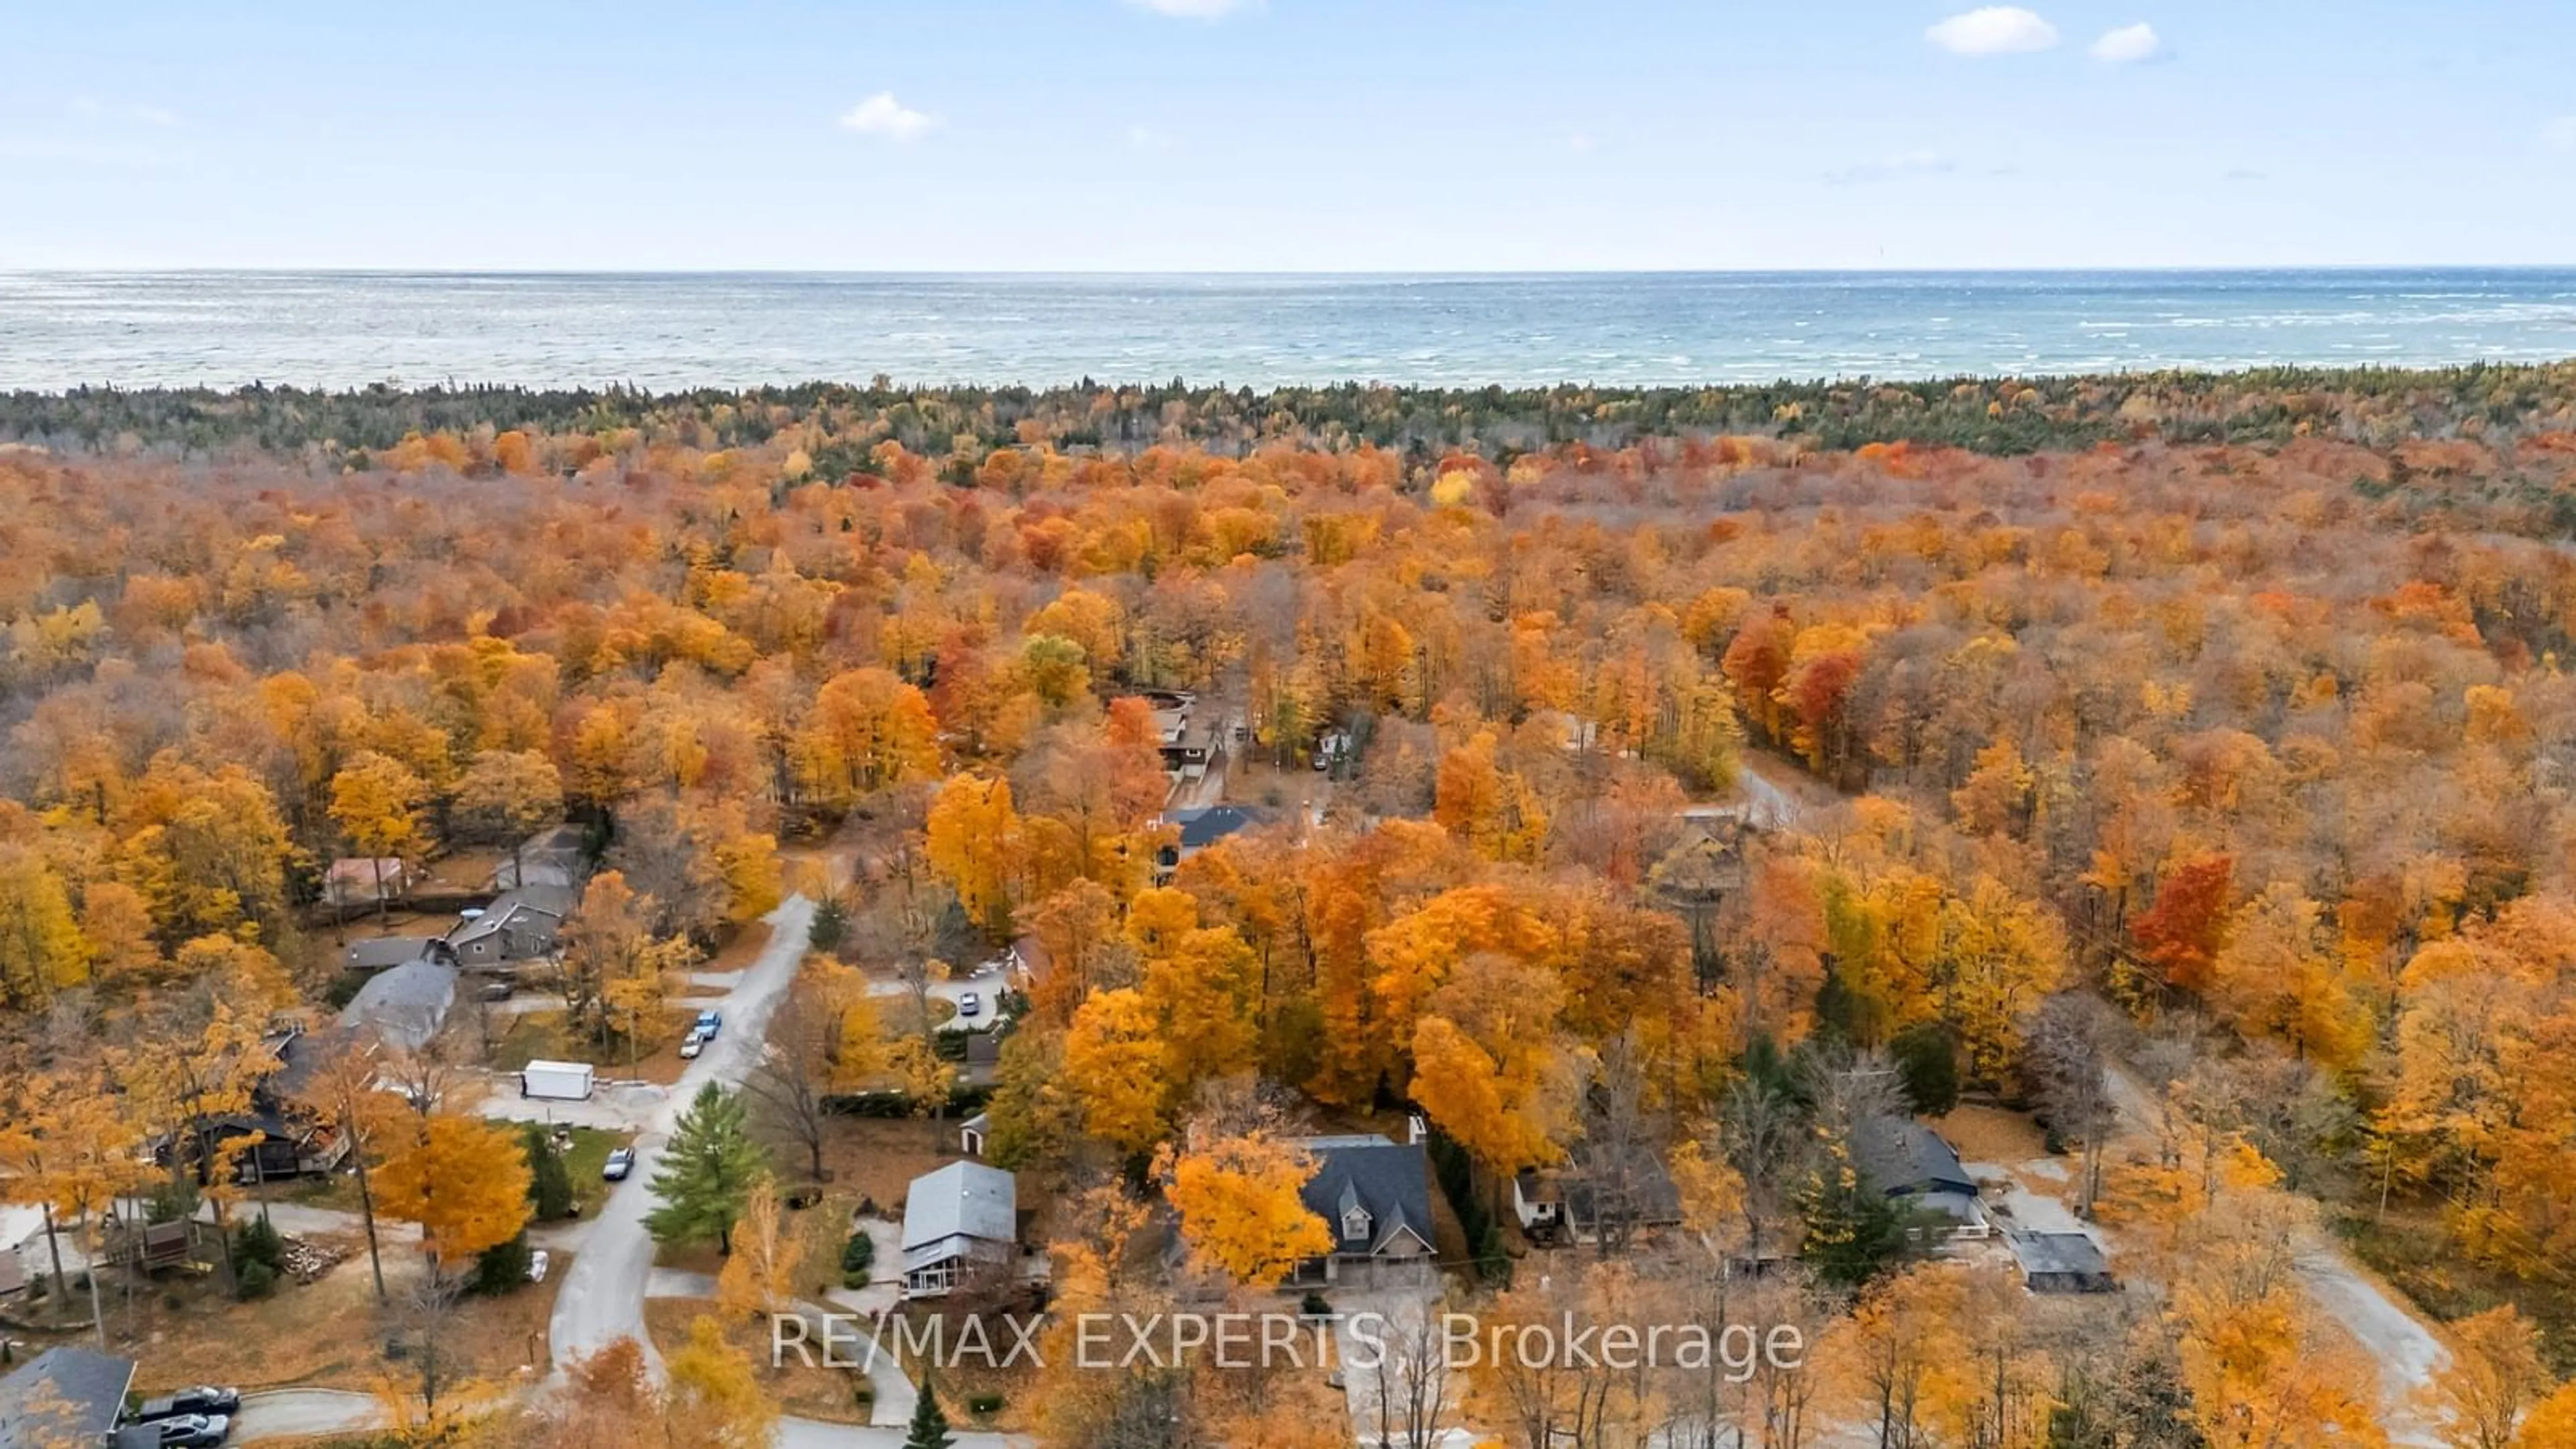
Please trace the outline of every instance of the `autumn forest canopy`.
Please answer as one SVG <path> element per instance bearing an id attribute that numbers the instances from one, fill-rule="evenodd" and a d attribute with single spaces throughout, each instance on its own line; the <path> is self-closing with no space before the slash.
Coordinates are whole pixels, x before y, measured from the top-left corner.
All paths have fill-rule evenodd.
<path id="1" fill-rule="evenodd" d="M 574 941 L 583 1008 L 613 1024 L 621 983 L 684 967 L 802 884 L 779 851 L 860 841 L 844 956 L 1043 950 L 990 1100 L 995 1159 L 1073 1187 L 1160 1197 L 1206 1264 L 1266 1288 L 1314 1245 L 1254 1211 L 1282 1169 L 1276 1098 L 1312 1124 L 1427 1117 L 1473 1216 L 1524 1170 L 1600 1164 L 1614 1136 L 1669 1164 L 1693 1234 L 1720 1264 L 1795 1258 L 1829 1371 L 1727 1390 L 1807 1424 L 1886 1423 L 1894 1380 L 1914 1375 L 1919 1446 L 2385 1443 L 2380 1375 L 2280 1264 L 2338 1232 L 2463 1334 L 2456 1356 L 2516 1390 L 2496 1449 L 2520 1419 L 2576 1357 L 2576 558 L 2576 365 L 1669 390 L 794 387 L 737 392 L 79 392 L 0 396 L 0 945 L 0 1128 L 116 1105 L 134 1142 L 180 1130 L 206 1106 L 204 1075 L 272 1018 L 334 1003 L 341 951 L 318 907 L 331 862 L 496 848 L 568 816 L 601 864 Z M 2005 1342 L 2020 1311 L 1907 1243 L 1850 1167 L 1884 1101 L 1856 1099 L 1854 1061 L 1898 1063 L 1911 1113 L 1972 1099 L 2038 1113 L 2082 1164 L 2073 1189 L 2132 1257 L 2116 1332 Z M 1253 826 L 1161 870 L 1168 782 L 1148 692 L 1226 700 L 1278 781 Z M 1676 1412 L 1676 1389 L 1605 1386 L 1585 1444 Z M 1059 1254 L 1060 1291 L 1122 1302 L 1116 1252 Z M 1066 1389 L 1052 1442 L 1079 1443 L 1121 1411 Z M 1469 1416 L 1502 1434 L 1514 1386 L 1479 1383 Z M 1940 1377 L 1948 1334 L 1990 1371 Z M 2576 1390 L 2530 1417 L 2576 1435 Z"/>

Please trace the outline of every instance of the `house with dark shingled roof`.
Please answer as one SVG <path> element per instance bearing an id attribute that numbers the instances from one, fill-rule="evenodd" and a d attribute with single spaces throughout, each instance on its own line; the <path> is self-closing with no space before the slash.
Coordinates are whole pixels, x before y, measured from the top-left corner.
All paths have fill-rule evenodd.
<path id="1" fill-rule="evenodd" d="M 1315 1158 L 1316 1170 L 1301 1190 L 1302 1203 L 1326 1224 L 1335 1241 L 1331 1251 L 1297 1265 L 1288 1286 L 1415 1287 L 1431 1284 L 1437 1271 L 1428 1156 L 1419 1143 L 1398 1143 L 1384 1136 L 1360 1134 L 1299 1139 L 1294 1143 Z"/>
<path id="2" fill-rule="evenodd" d="M 137 1366 L 132 1360 L 100 1354 L 71 1345 L 48 1349 L 0 1381 L 0 1449 L 58 1449 L 64 1445 L 98 1445 L 115 1431 Z"/>

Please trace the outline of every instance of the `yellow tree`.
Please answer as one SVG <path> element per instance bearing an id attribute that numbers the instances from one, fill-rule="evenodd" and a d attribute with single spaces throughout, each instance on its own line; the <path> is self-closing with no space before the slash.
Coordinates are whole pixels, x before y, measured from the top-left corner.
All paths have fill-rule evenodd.
<path id="1" fill-rule="evenodd" d="M 753 922 L 777 907 L 785 895 L 784 873 L 775 837 L 769 833 L 744 831 L 719 840 L 713 850 L 717 871 L 726 889 L 726 919 L 737 925 Z"/>
<path id="2" fill-rule="evenodd" d="M 1583 1057 L 1562 1049 L 1549 1035 L 1522 1041 L 1497 1053 L 1442 1016 L 1424 1016 L 1415 1034 L 1412 1093 L 1424 1112 L 1498 1180 L 1557 1158 L 1574 1132 L 1583 1073 Z"/>
<path id="3" fill-rule="evenodd" d="M 885 1069 L 914 1111 L 931 1122 L 931 1136 L 935 1143 L 942 1135 L 938 1126 L 953 1093 L 957 1069 L 939 1056 L 931 1042 L 923 1036 L 908 1035 L 888 1047 L 884 1059 Z"/>
<path id="4" fill-rule="evenodd" d="M 2351 1067 L 2371 1044 L 2372 1015 L 2324 941 L 2317 904 L 2289 883 L 2275 883 L 2235 912 L 2213 962 L 2209 999 L 2219 1015 L 2246 1036 L 2274 1036 L 2331 1071 Z"/>
<path id="5" fill-rule="evenodd" d="M 1305 1206 L 1299 1193 L 1316 1168 L 1312 1157 L 1293 1145 L 1257 1131 L 1194 1146 L 1167 1159 L 1166 1195 L 1178 1216 L 1194 1262 L 1220 1270 L 1244 1287 L 1267 1288 L 1277 1285 L 1298 1262 L 1330 1252 L 1334 1240 L 1326 1224 Z"/>
<path id="6" fill-rule="evenodd" d="M 0 1005 L 30 1013 L 48 1004 L 59 990 L 81 983 L 88 974 L 92 950 L 81 931 L 64 884 L 35 849 L 0 842 Z"/>
<path id="7" fill-rule="evenodd" d="M 272 940 L 286 922 L 286 866 L 295 852 L 269 789 L 236 765 L 205 774 L 166 754 L 156 757 L 117 816 L 119 874 L 149 900 L 164 940 L 181 940 L 204 934 L 228 934 L 251 922 Z"/>
<path id="8" fill-rule="evenodd" d="M 58 1238 L 61 1220 L 67 1217 L 81 1225 L 85 1259 L 95 1263 L 103 1250 L 98 1235 L 102 1220 L 117 1197 L 139 1186 L 150 1174 L 141 1127 L 125 1115 L 123 1102 L 100 1081 L 65 1074 L 39 1073 L 24 1081 L 15 1102 L 0 1102 L 10 1115 L 0 1121 L 0 1160 L 20 1197 L 33 1197 L 42 1211 L 58 1312 L 68 1297 Z M 96 1274 L 87 1274 L 91 1316 L 103 1350 L 107 1342 Z"/>
<path id="9" fill-rule="evenodd" d="M 371 861 L 380 919 L 390 909 L 383 866 L 386 859 L 405 860 L 420 854 L 429 843 L 426 824 L 420 810 L 427 788 L 409 768 L 389 756 L 370 751 L 360 753 L 332 777 L 330 815 L 352 848 Z"/>
<path id="10" fill-rule="evenodd" d="M 1489 858 L 1500 860 L 1536 860 L 1547 838 L 1548 818 L 1535 792 L 1518 772 L 1501 770 L 1496 763 L 1497 741 L 1492 729 L 1480 730 L 1469 742 L 1444 754 L 1436 768 L 1434 820 Z"/>
<path id="11" fill-rule="evenodd" d="M 802 795 L 829 811 L 847 811 L 861 799 L 893 785 L 935 778 L 939 770 L 938 727 L 926 696 L 885 668 L 863 668 L 836 675 L 816 693 L 812 709 L 790 743 L 793 776 Z"/>
<path id="12" fill-rule="evenodd" d="M 803 1260 L 803 1241 L 792 1225 L 782 1221 L 782 1204 L 774 1180 L 764 1177 L 751 1190 L 717 1281 L 717 1301 L 725 1313 L 736 1318 L 794 1313 L 797 1275 Z"/>
<path id="13" fill-rule="evenodd" d="M 2510 1442 L 2514 1449 L 2576 1449 L 2576 1382 L 2560 1386 L 2534 1405 L 2519 1427 L 2518 1433 Z"/>
<path id="14" fill-rule="evenodd" d="M 250 1110 L 255 1086 L 280 1068 L 280 1060 L 263 1042 L 262 1021 L 217 994 L 204 1004 L 202 1018 L 179 1017 L 142 1031 L 133 1045 L 109 1050 L 109 1074 L 123 1090 L 137 1118 L 152 1124 L 172 1141 L 171 1164 L 173 1175 L 189 1174 L 210 1187 L 226 1178 L 224 1155 L 208 1123 Z M 228 1190 L 211 1193 L 215 1219 L 221 1238 L 228 1285 L 232 1282 Z"/>
<path id="15" fill-rule="evenodd" d="M 503 1127 L 475 1118 L 439 1113 L 419 1117 L 408 1139 L 391 1145 L 391 1154 L 375 1178 L 381 1212 L 419 1225 L 433 1273 L 516 1238 L 529 1219 L 528 1187 L 532 1175 L 517 1136 Z"/>
<path id="16" fill-rule="evenodd" d="M 398 1136 L 412 1121 L 404 1102 L 380 1087 L 378 1063 L 372 1041 L 345 1037 L 327 1049 L 316 1066 L 295 1086 L 293 1104 L 346 1145 L 358 1192 L 375 1291 L 379 1303 L 388 1302 L 377 1227 L 377 1206 L 372 1177 L 374 1161 L 386 1139 Z"/>
<path id="17" fill-rule="evenodd" d="M 996 940 L 1008 934 L 1011 925 L 1023 832 L 1007 780 L 963 775 L 948 780 L 933 801 L 927 815 L 925 853 L 933 869 L 948 882 L 969 918 Z"/>
<path id="18" fill-rule="evenodd" d="M 715 1321 L 702 1315 L 691 1322 L 686 1342 L 667 1357 L 666 1419 L 671 1449 L 763 1449 L 774 1440 L 780 1408 L 761 1386 L 750 1358 L 727 1342 Z"/>
<path id="19" fill-rule="evenodd" d="M 526 835 L 561 818 L 565 799 L 560 771 L 544 753 L 533 750 L 494 750 L 478 752 L 458 781 L 454 806 L 458 820 L 489 838 L 505 839 L 511 847 L 513 884 L 519 880 L 521 848 Z"/>
<path id="20" fill-rule="evenodd" d="M 1131 1155 L 1145 1153 L 1169 1132 L 1168 1087 L 1164 1077 L 1165 1049 L 1156 1012 L 1141 993 L 1131 988 L 1094 993 L 1076 1012 L 1065 1039 L 1064 1075 L 1078 1099 L 1085 1132 Z"/>
<path id="21" fill-rule="evenodd" d="M 2542 1356 L 2539 1330 L 2508 1304 L 2456 1321 L 2450 1328 L 2453 1350 L 2450 1361 L 2437 1370 L 2425 1394 L 2443 1426 L 2444 1442 L 2453 1449 L 2512 1449 L 2518 1442 L 2515 1432 L 2529 1410 L 2549 1393 L 2554 1383 Z"/>

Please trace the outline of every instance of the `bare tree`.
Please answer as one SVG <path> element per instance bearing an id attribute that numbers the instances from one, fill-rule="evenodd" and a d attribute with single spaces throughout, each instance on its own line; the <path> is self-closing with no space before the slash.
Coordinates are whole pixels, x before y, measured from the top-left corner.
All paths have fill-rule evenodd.
<path id="1" fill-rule="evenodd" d="M 741 1084 L 763 1133 L 801 1152 L 808 1161 L 810 1181 L 826 1181 L 824 1150 L 829 1120 L 828 1089 L 842 1067 L 842 1031 L 850 1003 L 837 986 L 802 981 L 775 1009 L 762 1057 Z M 849 969 L 835 966 L 828 970 L 856 979 Z"/>
<path id="2" fill-rule="evenodd" d="M 1453 1396 L 1463 1397 L 1464 1384 L 1452 1384 L 1444 1332 L 1436 1305 L 1405 1302 L 1382 1320 L 1373 1364 L 1361 1366 L 1368 1373 L 1376 1417 L 1376 1441 L 1387 1449 L 1432 1449 L 1454 1425 Z"/>
<path id="3" fill-rule="evenodd" d="M 1594 1079 L 1586 1096 L 1582 1138 L 1572 1153 L 1573 1183 L 1590 1205 L 1596 1250 L 1603 1258 L 1625 1254 L 1643 1217 L 1652 1205 L 1647 1196 L 1656 1190 L 1649 1165 L 1661 1160 L 1666 1124 L 1647 1105 L 1647 1060 L 1635 1026 L 1603 1045 Z"/>
<path id="4" fill-rule="evenodd" d="M 2115 1049 L 2115 1026 L 2108 1005 L 2085 993 L 2060 993 L 2043 1002 L 2027 1035 L 2024 1066 L 2032 1095 L 2055 1133 L 2080 1144 L 2081 1158 L 2078 1186 L 2078 1213 L 2089 1217 L 2100 1194 L 2103 1148 L 2116 1123 L 2117 1111 L 2105 1060 Z"/>
<path id="5" fill-rule="evenodd" d="M 1740 1077 L 1730 1088 L 1722 1103 L 1717 1135 L 1724 1157 L 1742 1181 L 1742 1209 L 1746 1230 L 1745 1252 L 1752 1262 L 1762 1263 L 1771 1228 L 1785 1218 L 1807 1139 L 1805 1122 L 1796 1102 L 1768 1082 Z"/>
<path id="6" fill-rule="evenodd" d="M 417 1397 L 420 1414 L 404 1416 L 425 1421 L 436 1419 L 442 1400 L 453 1395 L 470 1373 L 470 1365 L 452 1344 L 456 1305 L 466 1282 L 434 1271 L 420 1274 L 398 1295 L 388 1313 L 389 1338 L 401 1345 L 401 1358 L 407 1369 L 401 1384 L 405 1397 Z"/>

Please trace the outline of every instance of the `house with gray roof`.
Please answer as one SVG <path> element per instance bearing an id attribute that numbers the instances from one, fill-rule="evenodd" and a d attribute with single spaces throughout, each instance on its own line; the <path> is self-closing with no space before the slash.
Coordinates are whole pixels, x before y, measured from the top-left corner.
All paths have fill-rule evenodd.
<path id="1" fill-rule="evenodd" d="M 977 1161 L 956 1161 L 913 1180 L 908 1187 L 902 1227 L 902 1278 L 906 1297 L 931 1298 L 948 1295 L 984 1274 L 1010 1274 L 1019 1255 L 1016 1180 L 1012 1173 Z"/>
<path id="2" fill-rule="evenodd" d="M 1325 1223 L 1335 1242 L 1330 1252 L 1300 1263 L 1288 1279 L 1295 1286 L 1332 1285 L 1366 1288 L 1420 1286 L 1431 1281 L 1436 1267 L 1428 1154 L 1419 1143 L 1399 1143 L 1383 1136 L 1361 1134 L 1300 1139 L 1295 1144 L 1313 1157 L 1317 1168 L 1300 1191 L 1302 1204 Z"/>
<path id="3" fill-rule="evenodd" d="M 1176 836 L 1158 850 L 1155 865 L 1158 875 L 1167 875 L 1187 859 L 1240 831 L 1266 823 L 1267 817 L 1262 811 L 1233 804 L 1177 809 L 1164 815 L 1163 824 L 1177 828 Z"/>
<path id="4" fill-rule="evenodd" d="M 454 962 L 454 953 L 443 938 L 416 936 L 379 936 L 361 939 L 350 944 L 343 958 L 344 969 L 355 971 L 380 971 L 422 960 Z"/>
<path id="5" fill-rule="evenodd" d="M 1534 1237 L 1562 1236 L 1578 1244 L 1623 1243 L 1634 1237 L 1679 1225 L 1683 1220 L 1681 1194 L 1667 1167 L 1652 1148 L 1637 1142 L 1617 1151 L 1587 1145 L 1578 1149 L 1570 1163 L 1554 1172 L 1522 1173 L 1514 1182 L 1515 1207 L 1525 1231 Z"/>
<path id="6" fill-rule="evenodd" d="M 1979 1199 L 1979 1188 L 1954 1149 L 1928 1126 L 1912 1118 L 1892 1115 L 1874 1118 L 1861 1124 L 1851 1142 L 1854 1165 L 1866 1183 L 1903 1209 L 1950 1219 L 1950 1236 L 1985 1239 L 1992 1232 Z"/>
<path id="7" fill-rule="evenodd" d="M 417 1050 L 439 1034 L 455 1001 L 459 973 L 456 967 L 440 961 L 423 959 L 405 963 L 371 977 L 352 998 L 340 1016 L 340 1026 L 358 1033 L 371 1032 L 388 1045 L 404 1050 Z"/>
<path id="8" fill-rule="evenodd" d="M 462 919 L 444 938 L 457 964 L 470 968 L 487 968 L 543 958 L 554 950 L 564 924 L 578 900 L 578 892 L 573 886 L 533 883 L 508 889 L 481 910 Z"/>
<path id="9" fill-rule="evenodd" d="M 58 1346 L 45 1351 L 0 1380 L 0 1449 L 61 1449 L 65 1446 L 101 1444 L 116 1430 L 136 1369 L 134 1361 L 71 1346 Z"/>

